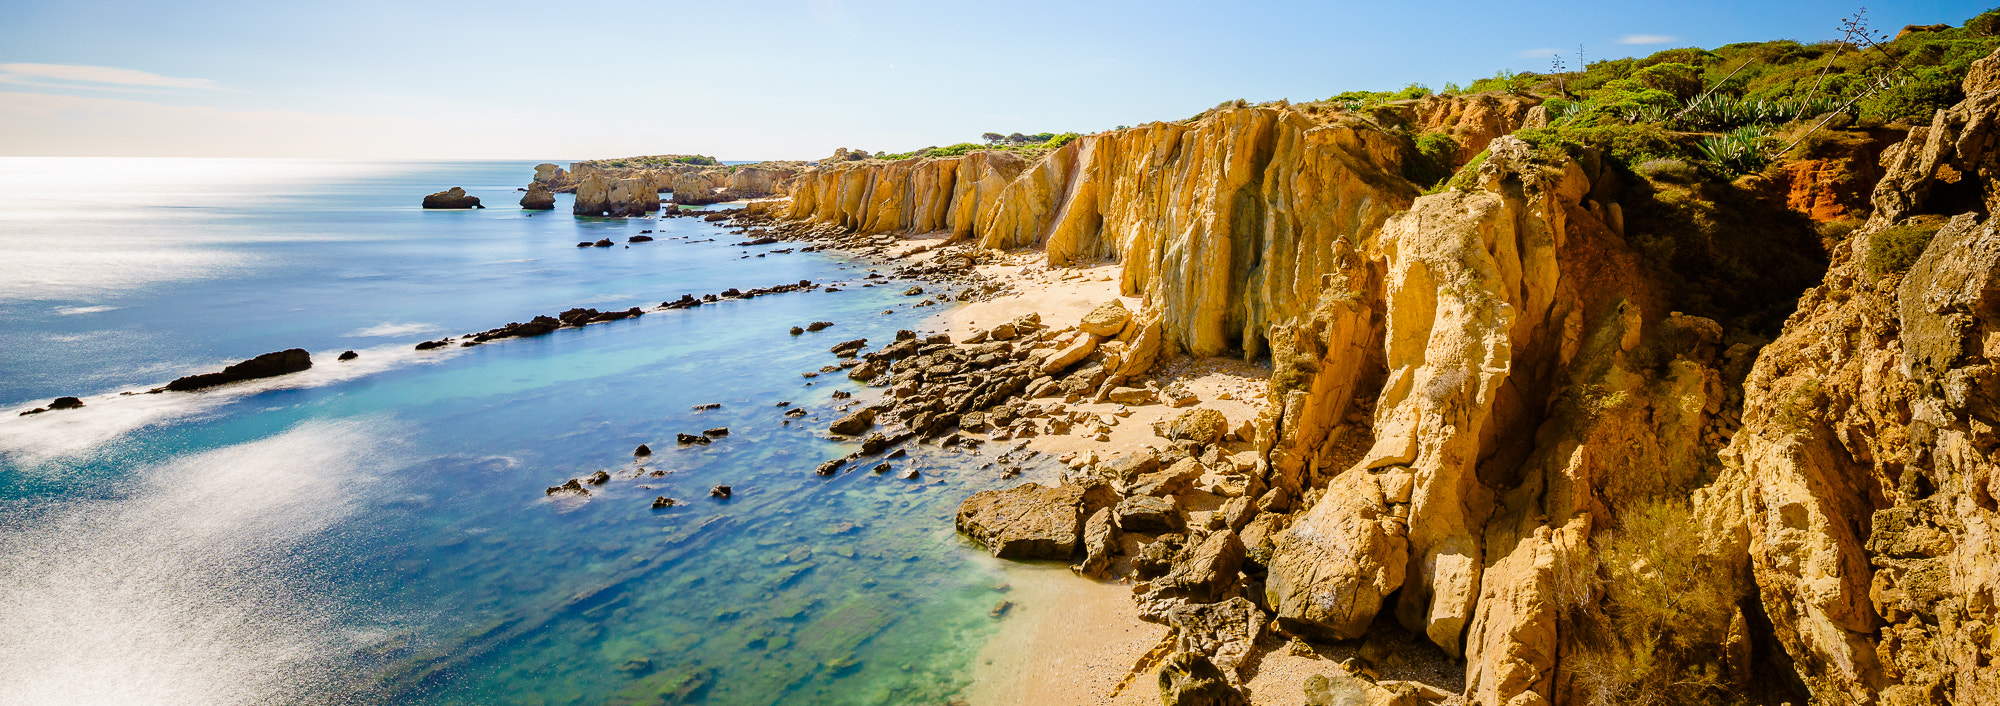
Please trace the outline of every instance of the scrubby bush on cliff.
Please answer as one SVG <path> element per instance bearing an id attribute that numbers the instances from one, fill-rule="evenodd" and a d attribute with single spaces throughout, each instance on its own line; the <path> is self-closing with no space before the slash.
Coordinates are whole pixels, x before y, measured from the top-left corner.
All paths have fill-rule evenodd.
<path id="1" fill-rule="evenodd" d="M 1416 137 L 1414 141 L 1414 152 L 1404 163 L 1402 172 L 1404 177 L 1426 191 L 1434 191 L 1439 184 L 1452 176 L 1458 145 L 1450 136 L 1436 133 L 1426 133 Z"/>
<path id="2" fill-rule="evenodd" d="M 1906 272 L 1912 267 L 1942 225 L 1942 221 L 1933 217 L 1918 217 L 1907 223 L 1878 231 L 1870 236 L 1868 253 L 1864 263 L 1868 272 L 1875 277 Z"/>
<path id="3" fill-rule="evenodd" d="M 1599 533 L 1593 540 L 1598 566 L 1594 575 L 1566 566 L 1559 595 L 1571 597 L 1566 613 L 1576 629 L 1579 649 L 1565 660 L 1587 704 L 1661 704 L 1726 703 L 1733 700 L 1724 688 L 1722 657 L 1714 647 L 1728 642 L 1733 622 L 1739 621 L 1735 583 L 1702 552 L 1703 532 L 1684 500 L 1649 500 L 1621 513 L 1617 528 Z M 1602 596 L 1594 606 L 1587 603 L 1589 598 Z"/>
<path id="4" fill-rule="evenodd" d="M 1707 85 L 1700 70 L 1695 66 L 1683 63 L 1658 63 L 1643 68 L 1634 73 L 1633 79 L 1645 88 L 1659 91 L 1669 94 L 1678 102 L 1688 101 L 1703 92 Z"/>
<path id="5" fill-rule="evenodd" d="M 1880 123 L 1901 123 L 1915 125 L 1928 125 L 1935 111 L 1954 104 L 1960 100 L 1958 84 L 1962 77 L 1953 77 L 1943 68 L 1933 67 L 1915 71 L 1908 79 L 1858 102 L 1862 120 Z"/>

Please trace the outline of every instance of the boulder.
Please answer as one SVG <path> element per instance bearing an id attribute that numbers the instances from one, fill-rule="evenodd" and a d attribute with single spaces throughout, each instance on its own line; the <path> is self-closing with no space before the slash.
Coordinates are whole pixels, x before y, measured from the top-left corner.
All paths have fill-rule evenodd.
<path id="1" fill-rule="evenodd" d="M 1224 674 L 1206 657 L 1198 653 L 1180 652 L 1169 657 L 1159 671 L 1159 684 L 1163 706 L 1247 706 L 1248 702 L 1240 692 L 1229 684 Z"/>
<path id="2" fill-rule="evenodd" d="M 1176 631 L 1176 651 L 1201 654 L 1209 657 L 1231 683 L 1241 683 L 1242 671 L 1268 623 L 1267 616 L 1249 600 L 1239 596 L 1215 603 L 1177 605 L 1168 611 L 1166 623 Z"/>
<path id="3" fill-rule="evenodd" d="M 864 407 L 837 420 L 830 425 L 829 429 L 832 433 L 850 436 L 859 435 L 872 427 L 876 418 L 877 412 L 873 407 Z"/>
<path id="4" fill-rule="evenodd" d="M 1158 395 L 1149 389 L 1126 387 L 1113 387 L 1106 396 L 1106 400 L 1112 403 L 1130 405 L 1142 405 L 1151 404 L 1158 401 Z"/>
<path id="5" fill-rule="evenodd" d="M 190 391 L 245 380 L 270 377 L 306 370 L 312 366 L 310 355 L 306 350 L 294 348 L 283 351 L 268 353 L 228 366 L 223 371 L 180 377 L 162 388 L 169 391 Z"/>
<path id="6" fill-rule="evenodd" d="M 1082 538 L 1085 559 L 1071 568 L 1079 574 L 1096 578 L 1106 578 L 1114 557 L 1119 547 L 1119 531 L 1113 519 L 1112 507 L 1103 507 L 1095 510 L 1084 523 Z"/>
<path id="7" fill-rule="evenodd" d="M 1190 441 L 1205 445 L 1216 443 L 1228 432 L 1228 425 L 1226 417 L 1218 411 L 1206 408 L 1192 408 L 1184 411 L 1174 416 L 1154 423 L 1155 434 L 1171 441 Z"/>
<path id="8" fill-rule="evenodd" d="M 85 405 L 79 398 L 71 396 L 55 398 L 48 406 L 48 410 L 58 410 L 79 408 Z"/>
<path id="9" fill-rule="evenodd" d="M 1031 483 L 1004 490 L 977 492 L 961 504 L 956 517 L 957 528 L 985 546 L 997 557 L 1008 559 L 1070 559 L 1081 540 L 1082 508 L 1102 501 L 1103 485 L 1088 489 L 1072 484 L 1050 487 Z"/>
<path id="10" fill-rule="evenodd" d="M 1410 551 L 1405 520 L 1391 514 L 1378 482 L 1373 474 L 1352 472 L 1337 475 L 1314 506 L 1286 530 L 1278 534 L 1265 586 L 1266 601 L 1286 629 L 1341 640 L 1362 636 L 1381 607 L 1383 598 L 1403 586 Z"/>
<path id="11" fill-rule="evenodd" d="M 1211 534 L 1187 553 L 1187 557 L 1176 565 L 1167 575 L 1153 582 L 1155 595 L 1187 599 L 1196 603 L 1215 602 L 1235 585 L 1245 556 L 1245 548 L 1235 533 L 1225 530 Z"/>
<path id="12" fill-rule="evenodd" d="M 1131 313 L 1120 300 L 1115 299 L 1098 307 L 1085 315 L 1079 323 L 1077 327 L 1085 333 L 1097 336 L 1116 336 L 1122 331 L 1131 317 Z"/>
<path id="13" fill-rule="evenodd" d="M 719 485 L 712 488 L 710 492 L 711 497 L 721 499 L 729 499 L 732 495 L 732 490 L 731 486 L 723 485 Z"/>
<path id="14" fill-rule="evenodd" d="M 646 457 L 651 455 L 652 451 L 647 444 L 639 444 L 634 451 L 634 456 L 639 457 Z"/>
<path id="15" fill-rule="evenodd" d="M 453 187 L 449 190 L 430 194 L 423 199 L 422 205 L 423 209 L 464 209 L 483 208 L 478 198 L 467 194 L 462 187 Z"/>
<path id="16" fill-rule="evenodd" d="M 1181 494 L 1191 488 L 1196 480 L 1200 478 L 1206 471 L 1205 467 L 1197 460 L 1191 457 L 1184 457 L 1165 469 L 1143 474 L 1129 482 L 1127 494 L 1134 496 L 1146 496 L 1163 497 Z"/>
<path id="17" fill-rule="evenodd" d="M 340 354 L 336 359 L 340 361 L 346 361 L 355 359 L 359 357 L 357 352 L 352 350 L 347 350 Z"/>
<path id="18" fill-rule="evenodd" d="M 1129 532 L 1154 533 L 1180 531 L 1182 523 L 1178 510 L 1171 498 L 1163 498 L 1151 496 L 1136 496 L 1123 499 L 1116 505 L 1117 523 L 1121 530 Z"/>
<path id="19" fill-rule="evenodd" d="M 1428 703 L 1417 686 L 1403 682 L 1387 682 L 1379 684 L 1362 676 L 1342 671 L 1331 676 L 1317 675 L 1308 678 L 1303 685 L 1307 706 L 1423 706 Z"/>

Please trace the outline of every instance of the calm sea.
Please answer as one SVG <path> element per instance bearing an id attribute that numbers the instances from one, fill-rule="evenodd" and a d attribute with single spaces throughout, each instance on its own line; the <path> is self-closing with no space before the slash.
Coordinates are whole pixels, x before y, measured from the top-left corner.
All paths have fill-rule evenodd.
<path id="1" fill-rule="evenodd" d="M 824 437 L 837 389 L 869 394 L 841 376 L 801 377 L 830 361 L 828 346 L 855 337 L 882 343 L 933 314 L 888 287 L 766 296 L 472 348 L 416 353 L 411 344 L 580 306 L 619 309 L 735 287 L 858 279 L 868 265 L 825 252 L 754 256 L 782 246 L 733 247 L 722 229 L 690 219 L 577 220 L 563 195 L 556 211 L 531 215 L 513 207 L 533 163 L 0 158 L 0 533 L 0 704 L 270 704 L 939 703 L 956 698 L 974 653 L 996 628 L 986 613 L 1004 591 L 1007 571 L 953 533 L 950 516 L 965 494 L 1002 484 L 976 457 L 919 451 L 920 481 L 860 471 L 825 480 L 812 467 L 851 448 Z M 305 374 L 194 393 L 119 395 L 263 353 L 295 346 L 313 351 L 315 367 Z M 485 211 L 423 212 L 422 195 L 460 185 L 486 201 Z M 603 469 L 615 477 L 586 500 L 546 498 L 542 489 Z M 707 447 L 676 448 L 675 434 L 721 427 L 730 434 Z M 60 394 L 84 397 L 84 409 L 15 416 Z M 624 239 L 649 228 L 656 243 L 577 249 L 578 240 Z M 829 331 L 793 338 L 786 329 L 818 319 L 838 322 Z M 787 426 L 781 400 L 813 412 Z M 735 487 L 728 502 L 706 497 L 718 483 Z M 684 502 L 664 511 L 648 507 L 661 494 Z M 657 453 L 634 462 L 640 442 Z"/>

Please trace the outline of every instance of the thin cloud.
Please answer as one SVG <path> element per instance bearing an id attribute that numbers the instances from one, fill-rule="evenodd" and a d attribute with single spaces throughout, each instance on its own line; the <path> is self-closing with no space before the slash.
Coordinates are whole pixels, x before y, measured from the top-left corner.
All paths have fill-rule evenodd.
<path id="1" fill-rule="evenodd" d="M 228 90 L 211 79 L 170 77 L 143 71 L 113 67 L 81 65 L 24 63 L 0 63 L 0 82 L 39 86 L 96 89 L 168 88 L 175 89 Z"/>
<path id="2" fill-rule="evenodd" d="M 1562 53 L 1562 50 L 1551 48 L 1536 48 L 1518 51 L 1516 56 L 1522 58 L 1546 58 L 1558 56 Z"/>
<path id="3" fill-rule="evenodd" d="M 1671 35 L 1651 34 L 1628 34 L 1620 38 L 1619 43 L 1627 45 L 1642 45 L 1665 44 L 1675 41 L 1677 37 Z"/>

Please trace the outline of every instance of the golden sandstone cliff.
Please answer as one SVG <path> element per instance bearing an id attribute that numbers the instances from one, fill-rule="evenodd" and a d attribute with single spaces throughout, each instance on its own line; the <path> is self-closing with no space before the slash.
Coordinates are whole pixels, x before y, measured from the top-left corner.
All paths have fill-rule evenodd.
<path id="1" fill-rule="evenodd" d="M 1411 140 L 1377 122 L 1308 105 L 1221 108 L 1194 119 L 1083 137 L 1037 159 L 1000 151 L 937 159 L 847 162 L 806 171 L 789 184 L 791 200 L 756 207 L 793 221 L 865 233 L 947 233 L 951 240 L 999 250 L 1041 249 L 1052 266 L 1121 262 L 1123 293 L 1143 299 L 1142 319 L 1158 318 L 1169 351 L 1270 358 L 1269 405 L 1255 426 L 1254 519 L 1190 534 L 1240 532 L 1249 557 L 1235 590 L 1292 635 L 1346 641 L 1398 625 L 1464 665 L 1463 701 L 1498 705 L 1657 702 L 2000 703 L 2000 545 L 1995 544 L 2000 508 L 2000 229 L 1986 219 L 2000 200 L 2000 58 L 1987 57 L 1965 83 L 1966 100 L 1886 149 L 1868 204 L 1787 189 L 1743 208 L 1770 208 L 1771 243 L 1810 242 L 1810 222 L 1867 209 L 1867 224 L 1828 247 L 1826 270 L 1779 328 L 1757 331 L 1757 314 L 1662 268 L 1637 243 L 1669 225 L 1643 206 L 1657 184 L 1631 183 L 1596 153 L 1538 146 L 1505 134 L 1544 119 L 1532 103 L 1493 96 L 1418 104 L 1411 126 L 1454 134 L 1469 165 L 1447 188 L 1426 195 L 1401 176 Z M 1882 265 L 1897 247 L 1921 252 L 1904 270 Z M 1830 184 L 1821 165 L 1784 168 Z M 1749 178 L 1733 187 L 1753 196 L 1769 188 Z"/>

